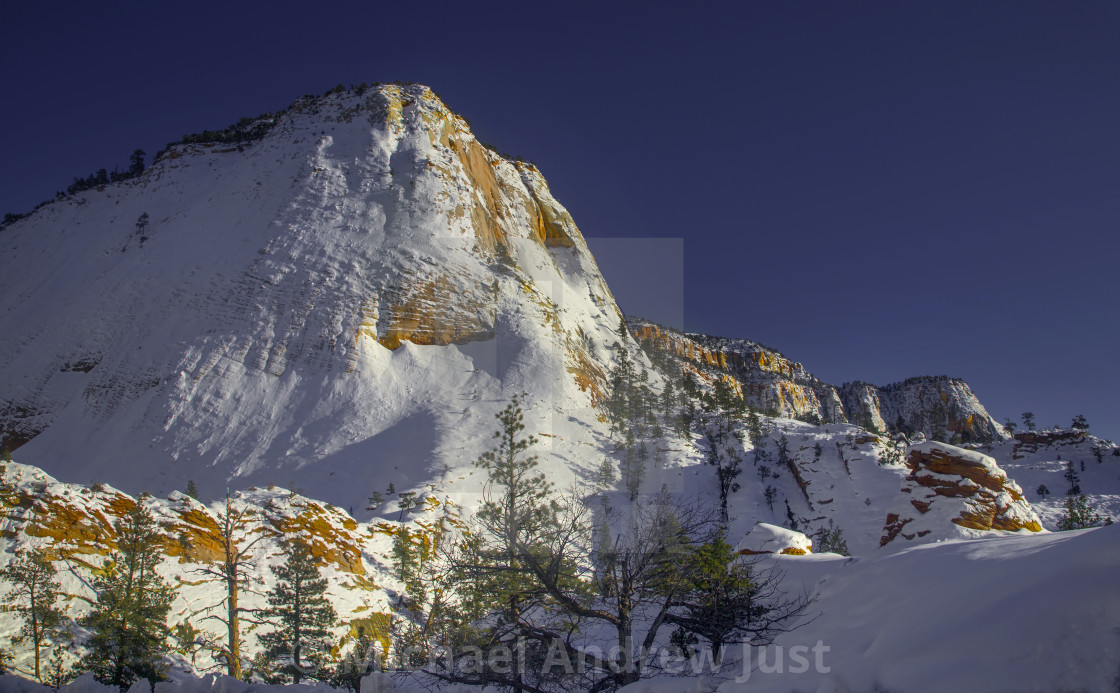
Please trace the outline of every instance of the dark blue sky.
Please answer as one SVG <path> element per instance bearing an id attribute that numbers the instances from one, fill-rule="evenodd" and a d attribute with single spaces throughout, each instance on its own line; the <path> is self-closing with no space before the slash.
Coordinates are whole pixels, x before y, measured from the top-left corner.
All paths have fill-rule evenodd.
<path id="1" fill-rule="evenodd" d="M 605 249 L 600 261 L 625 310 L 658 318 L 659 307 L 642 298 L 665 290 L 658 278 L 683 267 L 667 248 L 683 247 L 684 327 L 773 345 L 832 383 L 855 379 L 884 383 L 916 374 L 964 376 L 999 420 L 1032 409 L 1046 426 L 1084 412 L 1097 432 L 1120 439 L 1120 366 L 1117 361 L 1120 223 L 1120 3 L 945 2 L 922 3 L 783 3 L 674 4 L 273 2 L 171 3 L 4 3 L 0 10 L 0 212 L 25 211 L 81 175 L 120 165 L 137 146 L 150 153 L 185 133 L 226 126 L 241 116 L 282 108 L 302 93 L 319 93 L 336 84 L 409 79 L 429 84 L 489 143 L 536 161 L 587 237 L 684 239 L 655 245 L 647 260 L 617 262 Z"/>

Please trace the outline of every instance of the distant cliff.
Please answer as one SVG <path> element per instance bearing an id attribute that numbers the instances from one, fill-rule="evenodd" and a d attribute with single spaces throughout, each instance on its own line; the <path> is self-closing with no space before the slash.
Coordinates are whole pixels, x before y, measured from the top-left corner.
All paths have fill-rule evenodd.
<path id="1" fill-rule="evenodd" d="M 777 351 L 752 341 L 681 332 L 640 319 L 630 318 L 627 323 L 633 335 L 653 359 L 670 359 L 680 367 L 709 379 L 717 373 L 731 376 L 737 381 L 747 402 L 763 412 L 817 423 L 854 423 L 870 430 L 913 433 L 921 432 L 928 438 L 960 443 L 986 443 L 1007 438 L 1007 433 L 988 413 L 964 380 L 943 376 L 921 376 L 881 387 L 861 382 L 846 383 L 838 388 L 822 381 L 806 370 L 801 363 L 792 361 Z"/>

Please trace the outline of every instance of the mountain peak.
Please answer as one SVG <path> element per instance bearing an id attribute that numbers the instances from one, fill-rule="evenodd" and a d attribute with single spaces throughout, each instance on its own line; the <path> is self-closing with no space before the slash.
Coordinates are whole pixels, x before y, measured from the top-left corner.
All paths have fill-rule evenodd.
<path id="1" fill-rule="evenodd" d="M 10 331 L 0 378 L 9 385 L 0 399 L 0 429 L 9 450 L 28 442 L 20 458 L 56 473 L 92 482 L 115 476 L 121 465 L 138 464 L 144 471 L 129 477 L 132 492 L 181 488 L 190 469 L 212 469 L 211 492 L 233 479 L 283 485 L 325 461 L 337 472 L 361 464 L 374 449 L 442 470 L 471 462 L 480 445 L 458 440 L 464 419 L 484 421 L 511 392 L 530 392 L 547 412 L 588 411 L 602 384 L 620 313 L 578 229 L 533 165 L 508 159 L 478 142 L 467 124 L 425 86 L 387 84 L 300 99 L 280 113 L 184 138 L 139 177 L 69 195 L 8 226 L 0 242 L 13 268 L 0 279 Z M 351 490 L 329 499 L 343 505 L 362 503 L 369 489 Z"/>

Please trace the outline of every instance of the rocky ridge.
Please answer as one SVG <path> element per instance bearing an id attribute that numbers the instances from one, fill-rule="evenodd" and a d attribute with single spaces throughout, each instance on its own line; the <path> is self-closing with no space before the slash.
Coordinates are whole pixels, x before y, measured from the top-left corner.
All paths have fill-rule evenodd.
<path id="1" fill-rule="evenodd" d="M 159 549 L 167 558 L 159 570 L 179 590 L 169 618 L 169 626 L 187 622 L 206 631 L 205 614 L 222 600 L 226 587 L 203 579 L 198 569 L 224 561 L 220 524 L 226 501 L 205 504 L 178 491 L 163 499 L 148 495 L 136 498 L 109 485 L 86 486 L 62 483 L 36 468 L 16 463 L 0 464 L 0 537 L 11 551 L 41 550 L 55 562 L 67 600 L 66 615 L 76 619 L 88 610 L 88 599 L 94 598 L 89 580 L 116 547 L 114 523 L 139 503 L 156 519 L 161 540 Z M 256 569 L 242 595 L 242 604 L 255 609 L 265 605 L 262 593 L 270 583 L 271 568 L 284 560 L 283 543 L 296 538 L 307 544 L 329 583 L 328 596 L 341 617 L 335 633 L 339 647 L 345 647 L 360 624 L 388 647 L 389 597 L 403 588 L 386 568 L 390 561 L 390 545 L 401 524 L 389 521 L 360 524 L 345 511 L 291 491 L 273 487 L 234 492 L 230 500 L 233 511 L 251 510 L 247 520 L 234 536 L 243 543 L 264 535 L 248 557 Z M 444 526 L 451 527 L 458 521 L 456 507 L 440 503 Z M 176 666 L 207 668 L 209 656 L 201 652 L 192 664 L 177 654 Z M 11 635 L 16 624 L 12 618 L 0 620 L 0 633 Z M 438 525 L 428 533 L 416 532 L 414 542 L 439 534 Z M 257 647 L 252 637 L 245 644 L 251 651 Z"/>
<path id="2" fill-rule="evenodd" d="M 731 377 L 751 405 L 764 412 L 811 422 L 832 423 L 852 422 L 871 431 L 921 433 L 928 437 L 961 443 L 986 443 L 1005 439 L 1009 435 L 988 413 L 964 380 L 942 376 L 921 376 L 881 387 L 856 381 L 837 387 L 823 382 L 807 371 L 801 363 L 792 361 L 780 353 L 750 340 L 723 338 L 678 331 L 638 319 L 629 319 L 628 324 L 634 337 L 651 354 L 667 354 L 680 367 L 710 380 L 714 374 Z"/>
<path id="3" fill-rule="evenodd" d="M 910 447 L 906 462 L 910 470 L 901 489 L 904 496 L 896 500 L 887 516 L 880 544 L 885 546 L 899 537 L 910 540 L 923 537 L 938 529 L 944 530 L 946 520 L 964 529 L 985 532 L 992 530 L 1038 532 L 1042 530 L 1041 522 L 1029 503 L 1024 498 L 1022 488 L 1007 476 L 991 457 L 975 452 L 936 442 L 929 442 Z"/>

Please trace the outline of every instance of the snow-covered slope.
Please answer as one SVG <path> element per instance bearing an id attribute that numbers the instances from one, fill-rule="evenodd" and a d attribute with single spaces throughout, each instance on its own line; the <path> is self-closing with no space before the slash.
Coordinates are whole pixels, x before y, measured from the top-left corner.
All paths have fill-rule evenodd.
<path id="1" fill-rule="evenodd" d="M 299 101 L 274 121 L 265 138 L 247 145 L 195 144 L 174 146 L 140 177 L 51 203 L 0 232 L 5 269 L 0 278 L 5 357 L 0 363 L 0 424 L 9 447 L 25 442 L 17 457 L 70 481 L 110 481 L 134 493 L 145 490 L 163 495 L 194 478 L 204 497 L 217 497 L 227 485 L 296 485 L 325 501 L 361 509 L 370 492 L 392 483 L 403 490 L 437 479 L 454 480 L 487 441 L 495 411 L 523 391 L 534 430 L 554 433 L 549 440 L 564 469 L 579 468 L 578 448 L 593 443 L 597 421 L 592 407 L 621 316 L 576 226 L 532 164 L 506 159 L 477 142 L 466 124 L 425 87 L 384 85 L 362 93 L 345 92 Z"/>
<path id="2" fill-rule="evenodd" d="M 1069 429 L 1017 432 L 1011 440 L 982 448 L 984 452 L 996 458 L 1001 468 L 1022 487 L 1025 498 L 1030 502 L 1047 529 L 1054 530 L 1065 511 L 1065 505 L 1069 492 L 1076 486 L 1099 515 L 1120 521 L 1120 447 L 1111 441 L 1099 438 L 1087 432 Z M 1072 466 L 1073 478 L 1068 477 Z"/>
<path id="3" fill-rule="evenodd" d="M 891 590 L 921 564 L 916 546 L 986 537 L 995 547 L 1056 525 L 1066 457 L 1077 463 L 1083 486 L 1102 513 L 1120 515 L 1115 446 L 1089 437 L 1030 434 L 1009 441 L 962 380 L 923 377 L 884 387 L 823 384 L 798 363 L 754 342 L 680 333 L 634 319 L 619 333 L 621 315 L 578 230 L 533 164 L 509 159 L 478 143 L 467 125 L 424 86 L 385 85 L 302 100 L 263 124 L 264 138 L 239 144 L 200 141 L 172 146 L 142 176 L 58 200 L 0 230 L 0 249 L 8 261 L 0 279 L 4 358 L 0 360 L 0 432 L 20 463 L 3 466 L 1 563 L 30 548 L 44 548 L 66 572 L 66 591 L 80 595 L 114 541 L 112 521 L 140 501 L 165 524 L 165 575 L 183 583 L 170 625 L 193 617 L 217 595 L 188 577 L 213 557 L 215 518 L 229 488 L 236 506 L 259 508 L 259 577 L 266 589 L 281 541 L 296 534 L 311 542 L 332 580 L 331 598 L 344 622 L 336 634 L 342 644 L 356 622 L 382 631 L 390 603 L 401 588 L 386 553 L 402 525 L 427 538 L 467 517 L 480 499 L 482 472 L 471 464 L 492 445 L 496 412 L 520 394 L 528 432 L 537 436 L 542 468 L 558 490 L 579 482 L 589 495 L 603 459 L 617 472 L 624 436 L 612 435 L 604 402 L 620 342 L 659 409 L 641 443 L 650 456 L 634 488 L 594 488 L 616 506 L 661 489 L 715 505 L 721 489 L 713 458 L 740 464 L 726 498 L 726 532 L 732 544 L 753 552 L 785 550 L 811 588 L 829 593 L 816 571 L 850 565 L 812 554 L 809 540 L 827 527 L 841 530 L 879 591 Z M 710 396 L 721 381 L 767 415 L 757 422 L 719 410 Z M 898 430 L 985 445 L 979 452 L 944 444 L 918 444 L 869 429 Z M 980 569 L 953 549 L 937 549 L 965 575 Z M 417 508 L 399 508 L 404 491 L 416 493 Z M 194 480 L 203 503 L 182 494 Z M 873 629 L 876 601 L 860 622 Z M 182 661 L 180 671 L 217 665 Z M 81 600 L 70 600 L 69 616 L 81 615 Z M 5 618 L 0 635 L 13 633 L 17 624 Z M 387 497 L 367 508 L 374 491 Z M 1038 497 L 1041 482 L 1055 495 Z"/>
<path id="4" fill-rule="evenodd" d="M 704 681 L 663 680 L 637 683 L 623 689 L 627 693 L 674 693 L 681 690 L 760 693 L 897 691 L 901 693 L 941 693 L 945 691 L 1047 693 L 1058 691 L 1114 692 L 1120 665 L 1116 623 L 1120 621 L 1120 597 L 1115 590 L 1115 576 L 1120 573 L 1120 525 L 1089 530 L 1004 538 L 994 541 L 956 541 L 911 548 L 899 553 L 863 558 L 777 556 L 768 560 L 786 573 L 786 584 L 795 583 L 819 597 L 809 617 L 816 620 L 778 638 L 772 647 L 750 649 L 751 665 L 742 665 L 742 647 L 713 675 L 710 667 L 699 666 Z M 691 662 L 676 665 L 684 671 L 692 671 Z"/>
<path id="5" fill-rule="evenodd" d="M 818 595 L 802 626 L 780 636 L 771 647 L 745 649 L 731 646 L 718 669 L 703 655 L 687 661 L 670 655 L 661 661 L 680 674 L 641 681 L 623 689 L 626 693 L 739 692 L 762 693 L 896 691 L 908 693 L 938 693 L 957 690 L 978 693 L 1050 693 L 1054 691 L 1114 692 L 1120 663 L 1115 626 L 1120 619 L 1120 599 L 1115 588 L 1115 576 L 1120 570 L 1120 525 L 1091 530 L 932 544 L 877 556 L 848 559 L 833 555 L 769 557 L 764 564 L 784 571 L 786 588 Z M 302 687 L 252 687 L 220 676 L 160 685 L 156 690 L 177 693 L 321 690 Z M 375 673 L 361 689 L 421 693 L 431 687 Z M 69 693 L 109 693 L 109 689 L 84 679 L 63 690 Z M 34 684 L 0 677 L 0 684 L 11 690 L 46 693 Z M 449 691 L 479 690 L 447 685 Z"/>

